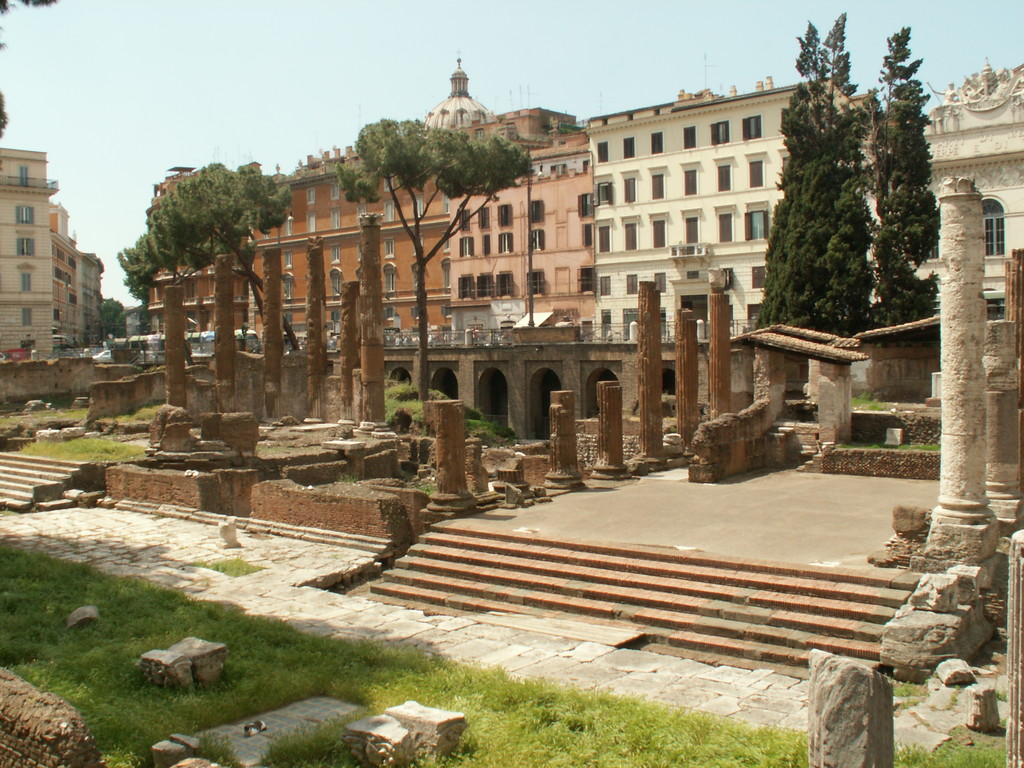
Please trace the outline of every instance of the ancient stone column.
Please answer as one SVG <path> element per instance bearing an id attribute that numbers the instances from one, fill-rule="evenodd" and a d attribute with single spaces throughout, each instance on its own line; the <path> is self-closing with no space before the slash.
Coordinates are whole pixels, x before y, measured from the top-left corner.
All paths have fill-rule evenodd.
<path id="1" fill-rule="evenodd" d="M 591 477 L 600 480 L 621 480 L 629 476 L 623 461 L 623 432 L 622 389 L 618 382 L 600 380 L 597 384 L 597 400 L 599 408 L 597 438 L 597 460 L 592 469 Z"/>
<path id="2" fill-rule="evenodd" d="M 940 248 L 947 271 L 941 290 L 941 368 L 943 375 L 941 458 L 939 497 L 923 558 L 928 563 L 925 570 L 934 571 L 959 563 L 976 565 L 987 563 L 995 552 L 999 532 L 985 493 L 985 376 L 983 356 L 987 309 L 982 293 L 984 250 L 981 196 L 971 179 L 951 178 L 943 181 L 944 189 L 939 198 L 941 219 Z"/>
<path id="3" fill-rule="evenodd" d="M 282 305 L 282 260 L 280 248 L 273 248 L 263 251 L 263 299 L 264 400 L 266 418 L 275 419 L 280 416 L 283 348 L 284 344 Z"/>
<path id="4" fill-rule="evenodd" d="M 549 456 L 550 470 L 545 476 L 545 487 L 555 489 L 570 490 L 583 487 L 582 477 L 579 470 L 577 448 L 575 416 L 575 396 L 572 390 L 552 391 L 550 398 L 551 405 L 549 410 L 551 430 Z"/>
<path id="5" fill-rule="evenodd" d="M 360 229 L 361 259 L 360 277 L 361 289 L 359 302 L 361 335 L 360 340 L 360 367 L 362 378 L 362 418 L 360 429 L 365 432 L 386 430 L 384 395 L 384 358 L 382 276 L 380 256 L 380 214 L 362 214 L 359 218 Z"/>
<path id="6" fill-rule="evenodd" d="M 342 286 L 341 297 L 341 328 L 339 342 L 340 414 L 340 423 L 352 425 L 361 421 L 361 415 L 354 410 L 354 392 L 352 372 L 358 368 L 360 353 L 359 302 L 360 290 L 359 281 L 345 281 Z"/>
<path id="7" fill-rule="evenodd" d="M 307 401 L 309 418 L 323 420 L 323 387 L 326 370 L 326 347 L 324 335 L 324 308 L 326 300 L 322 237 L 317 236 L 307 239 L 307 263 L 306 330 L 307 374 Z"/>
<path id="8" fill-rule="evenodd" d="M 988 321 L 985 341 L 984 362 L 987 383 L 986 392 L 986 492 L 990 506 L 1000 523 L 1001 532 L 1006 535 L 1016 530 L 1020 516 L 1022 499 L 1018 475 L 1019 436 L 1017 343 L 1015 323 L 1008 321 Z"/>
<path id="9" fill-rule="evenodd" d="M 1024 492 L 1024 249 L 1014 249 L 1008 264 L 1008 277 L 1006 305 L 1007 309 L 1007 319 L 1014 323 L 1016 330 L 1017 347 L 1016 352 L 1018 368 L 1018 433 L 1019 437 L 1018 458 L 1018 487 Z"/>
<path id="10" fill-rule="evenodd" d="M 1024 768 L 1024 531 L 1019 531 L 1011 537 L 1009 557 L 1009 587 L 1006 630 L 1008 650 L 1007 654 L 1008 704 L 1006 731 L 1006 764 L 1008 768 Z"/>
<path id="11" fill-rule="evenodd" d="M 852 385 L 850 366 L 820 361 L 818 367 L 819 376 L 817 389 L 818 419 L 820 425 L 819 438 L 822 442 L 842 443 L 850 441 L 852 422 L 852 411 L 851 407 Z"/>
<path id="12" fill-rule="evenodd" d="M 166 401 L 168 405 L 185 408 L 187 399 L 186 391 L 185 314 L 183 308 L 183 285 L 167 285 L 164 290 L 165 365 L 166 371 Z"/>
<path id="13" fill-rule="evenodd" d="M 709 274 L 710 289 L 709 304 L 710 345 L 709 356 L 709 388 L 710 414 L 712 418 L 731 412 L 731 316 L 728 297 L 724 293 L 726 285 L 726 272 L 720 269 L 710 269 Z"/>
<path id="14" fill-rule="evenodd" d="M 468 489 L 465 469 L 466 459 L 464 409 L 462 400 L 434 401 L 436 469 L 436 492 L 431 494 L 427 509 L 431 512 L 451 515 L 468 513 L 476 509 L 475 498 Z"/>
<path id="15" fill-rule="evenodd" d="M 781 414 L 785 407 L 786 374 L 785 367 L 785 357 L 781 352 L 763 347 L 756 347 L 754 351 L 754 362 L 753 366 L 754 380 L 754 402 L 768 402 L 771 413 L 771 421 L 776 420 Z"/>
<path id="16" fill-rule="evenodd" d="M 683 446 L 688 448 L 699 423 L 699 384 L 697 322 L 691 310 L 678 309 L 676 313 L 675 328 L 676 400 L 676 410 L 677 430 L 682 437 Z"/>
<path id="17" fill-rule="evenodd" d="M 234 412 L 235 376 L 235 361 L 236 347 L 234 333 L 234 288 L 233 257 L 228 254 L 220 254 L 215 259 L 215 334 L 214 351 L 215 379 L 219 412 Z"/>
<path id="18" fill-rule="evenodd" d="M 639 331 L 637 367 L 638 371 L 638 393 L 640 422 L 639 453 L 648 463 L 659 464 L 664 462 L 661 396 L 662 368 L 660 302 L 660 294 L 653 281 L 641 281 L 639 285 Z"/>

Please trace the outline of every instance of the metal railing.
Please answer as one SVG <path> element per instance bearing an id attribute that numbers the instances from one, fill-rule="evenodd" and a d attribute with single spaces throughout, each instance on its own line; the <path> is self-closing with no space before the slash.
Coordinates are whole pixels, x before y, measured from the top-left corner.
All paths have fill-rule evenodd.
<path id="1" fill-rule="evenodd" d="M 0 175 L 0 185 L 7 186 L 23 187 L 58 190 L 58 183 L 56 180 L 50 180 L 28 177 L 12 176 Z"/>

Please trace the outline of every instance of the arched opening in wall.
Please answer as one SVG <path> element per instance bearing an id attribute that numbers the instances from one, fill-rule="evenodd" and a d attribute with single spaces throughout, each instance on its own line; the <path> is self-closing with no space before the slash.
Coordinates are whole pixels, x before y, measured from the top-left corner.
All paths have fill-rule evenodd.
<path id="1" fill-rule="evenodd" d="M 387 375 L 388 380 L 392 382 L 411 383 L 412 380 L 410 372 L 404 367 L 400 366 L 396 366 Z"/>
<path id="2" fill-rule="evenodd" d="M 585 384 L 584 391 L 584 400 L 582 413 L 584 418 L 594 418 L 598 416 L 599 412 L 599 408 L 597 396 L 597 384 L 602 381 L 618 381 L 617 376 L 610 370 L 606 368 L 598 368 L 591 372 Z"/>
<path id="3" fill-rule="evenodd" d="M 479 409 L 485 417 L 503 426 L 508 426 L 508 382 L 503 372 L 496 368 L 488 368 L 480 376 L 477 387 L 477 401 Z"/>
<path id="4" fill-rule="evenodd" d="M 430 389 L 440 391 L 450 399 L 458 399 L 459 395 L 459 386 L 457 377 L 453 370 L 444 366 L 436 370 L 431 378 Z"/>
<path id="5" fill-rule="evenodd" d="M 529 390 L 529 397 L 530 409 L 527 424 L 530 437 L 536 439 L 546 439 L 550 437 L 549 411 L 551 403 L 551 392 L 561 390 L 561 384 L 559 376 L 552 370 L 548 368 L 541 368 L 536 371 L 531 378 Z"/>

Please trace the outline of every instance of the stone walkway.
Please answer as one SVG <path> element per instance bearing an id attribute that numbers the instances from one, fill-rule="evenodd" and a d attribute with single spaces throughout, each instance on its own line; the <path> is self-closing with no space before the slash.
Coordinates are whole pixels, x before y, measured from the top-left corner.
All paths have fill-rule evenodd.
<path id="1" fill-rule="evenodd" d="M 156 517 L 118 509 L 75 509 L 0 517 L 0 545 L 39 551 L 61 559 L 90 564 L 108 574 L 143 578 L 181 590 L 197 598 L 236 606 L 250 614 L 283 620 L 303 632 L 326 636 L 403 643 L 458 661 L 500 667 L 519 678 L 543 678 L 584 688 L 642 697 L 672 705 L 739 719 L 752 724 L 807 730 L 807 682 L 769 669 L 751 670 L 708 664 L 640 650 L 631 650 L 544 633 L 496 625 L 484 617 L 437 615 L 378 602 L 365 596 L 342 595 L 305 586 L 312 572 L 359 564 L 367 554 L 295 539 L 239 533 L 242 549 L 225 549 L 214 526 L 189 521 Z M 943 741 L 955 717 L 926 703 L 897 718 L 897 742 L 934 747 Z M 254 574 L 233 578 L 194 563 L 210 563 L 235 557 L 266 568 Z"/>

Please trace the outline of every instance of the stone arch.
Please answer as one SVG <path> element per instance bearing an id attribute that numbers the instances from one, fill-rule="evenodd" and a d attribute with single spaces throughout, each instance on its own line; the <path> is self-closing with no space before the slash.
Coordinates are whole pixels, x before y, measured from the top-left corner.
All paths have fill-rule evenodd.
<path id="1" fill-rule="evenodd" d="M 509 387 L 506 376 L 500 369 L 491 367 L 485 370 L 480 375 L 477 386 L 477 400 L 478 408 L 485 416 L 498 423 L 507 426 L 508 421 Z"/>
<path id="2" fill-rule="evenodd" d="M 601 367 L 595 369 L 589 374 L 584 387 L 584 398 L 582 414 L 584 418 L 593 418 L 598 416 L 597 383 L 603 381 L 618 381 L 616 374 L 608 368 Z"/>
<path id="3" fill-rule="evenodd" d="M 443 393 L 450 399 L 459 399 L 459 384 L 457 376 L 451 368 L 445 367 L 439 367 L 433 374 L 431 380 L 430 389 L 439 391 Z"/>
<path id="4" fill-rule="evenodd" d="M 391 369 L 387 375 L 388 379 L 395 382 L 411 383 L 412 379 L 411 374 L 408 369 L 403 366 L 399 365 Z"/>
<path id="5" fill-rule="evenodd" d="M 529 407 L 527 421 L 529 436 L 536 439 L 546 439 L 550 436 L 549 421 L 549 412 L 551 401 L 551 392 L 560 390 L 562 386 L 560 378 L 556 372 L 549 368 L 544 367 L 536 370 L 531 377 L 529 387 Z"/>

